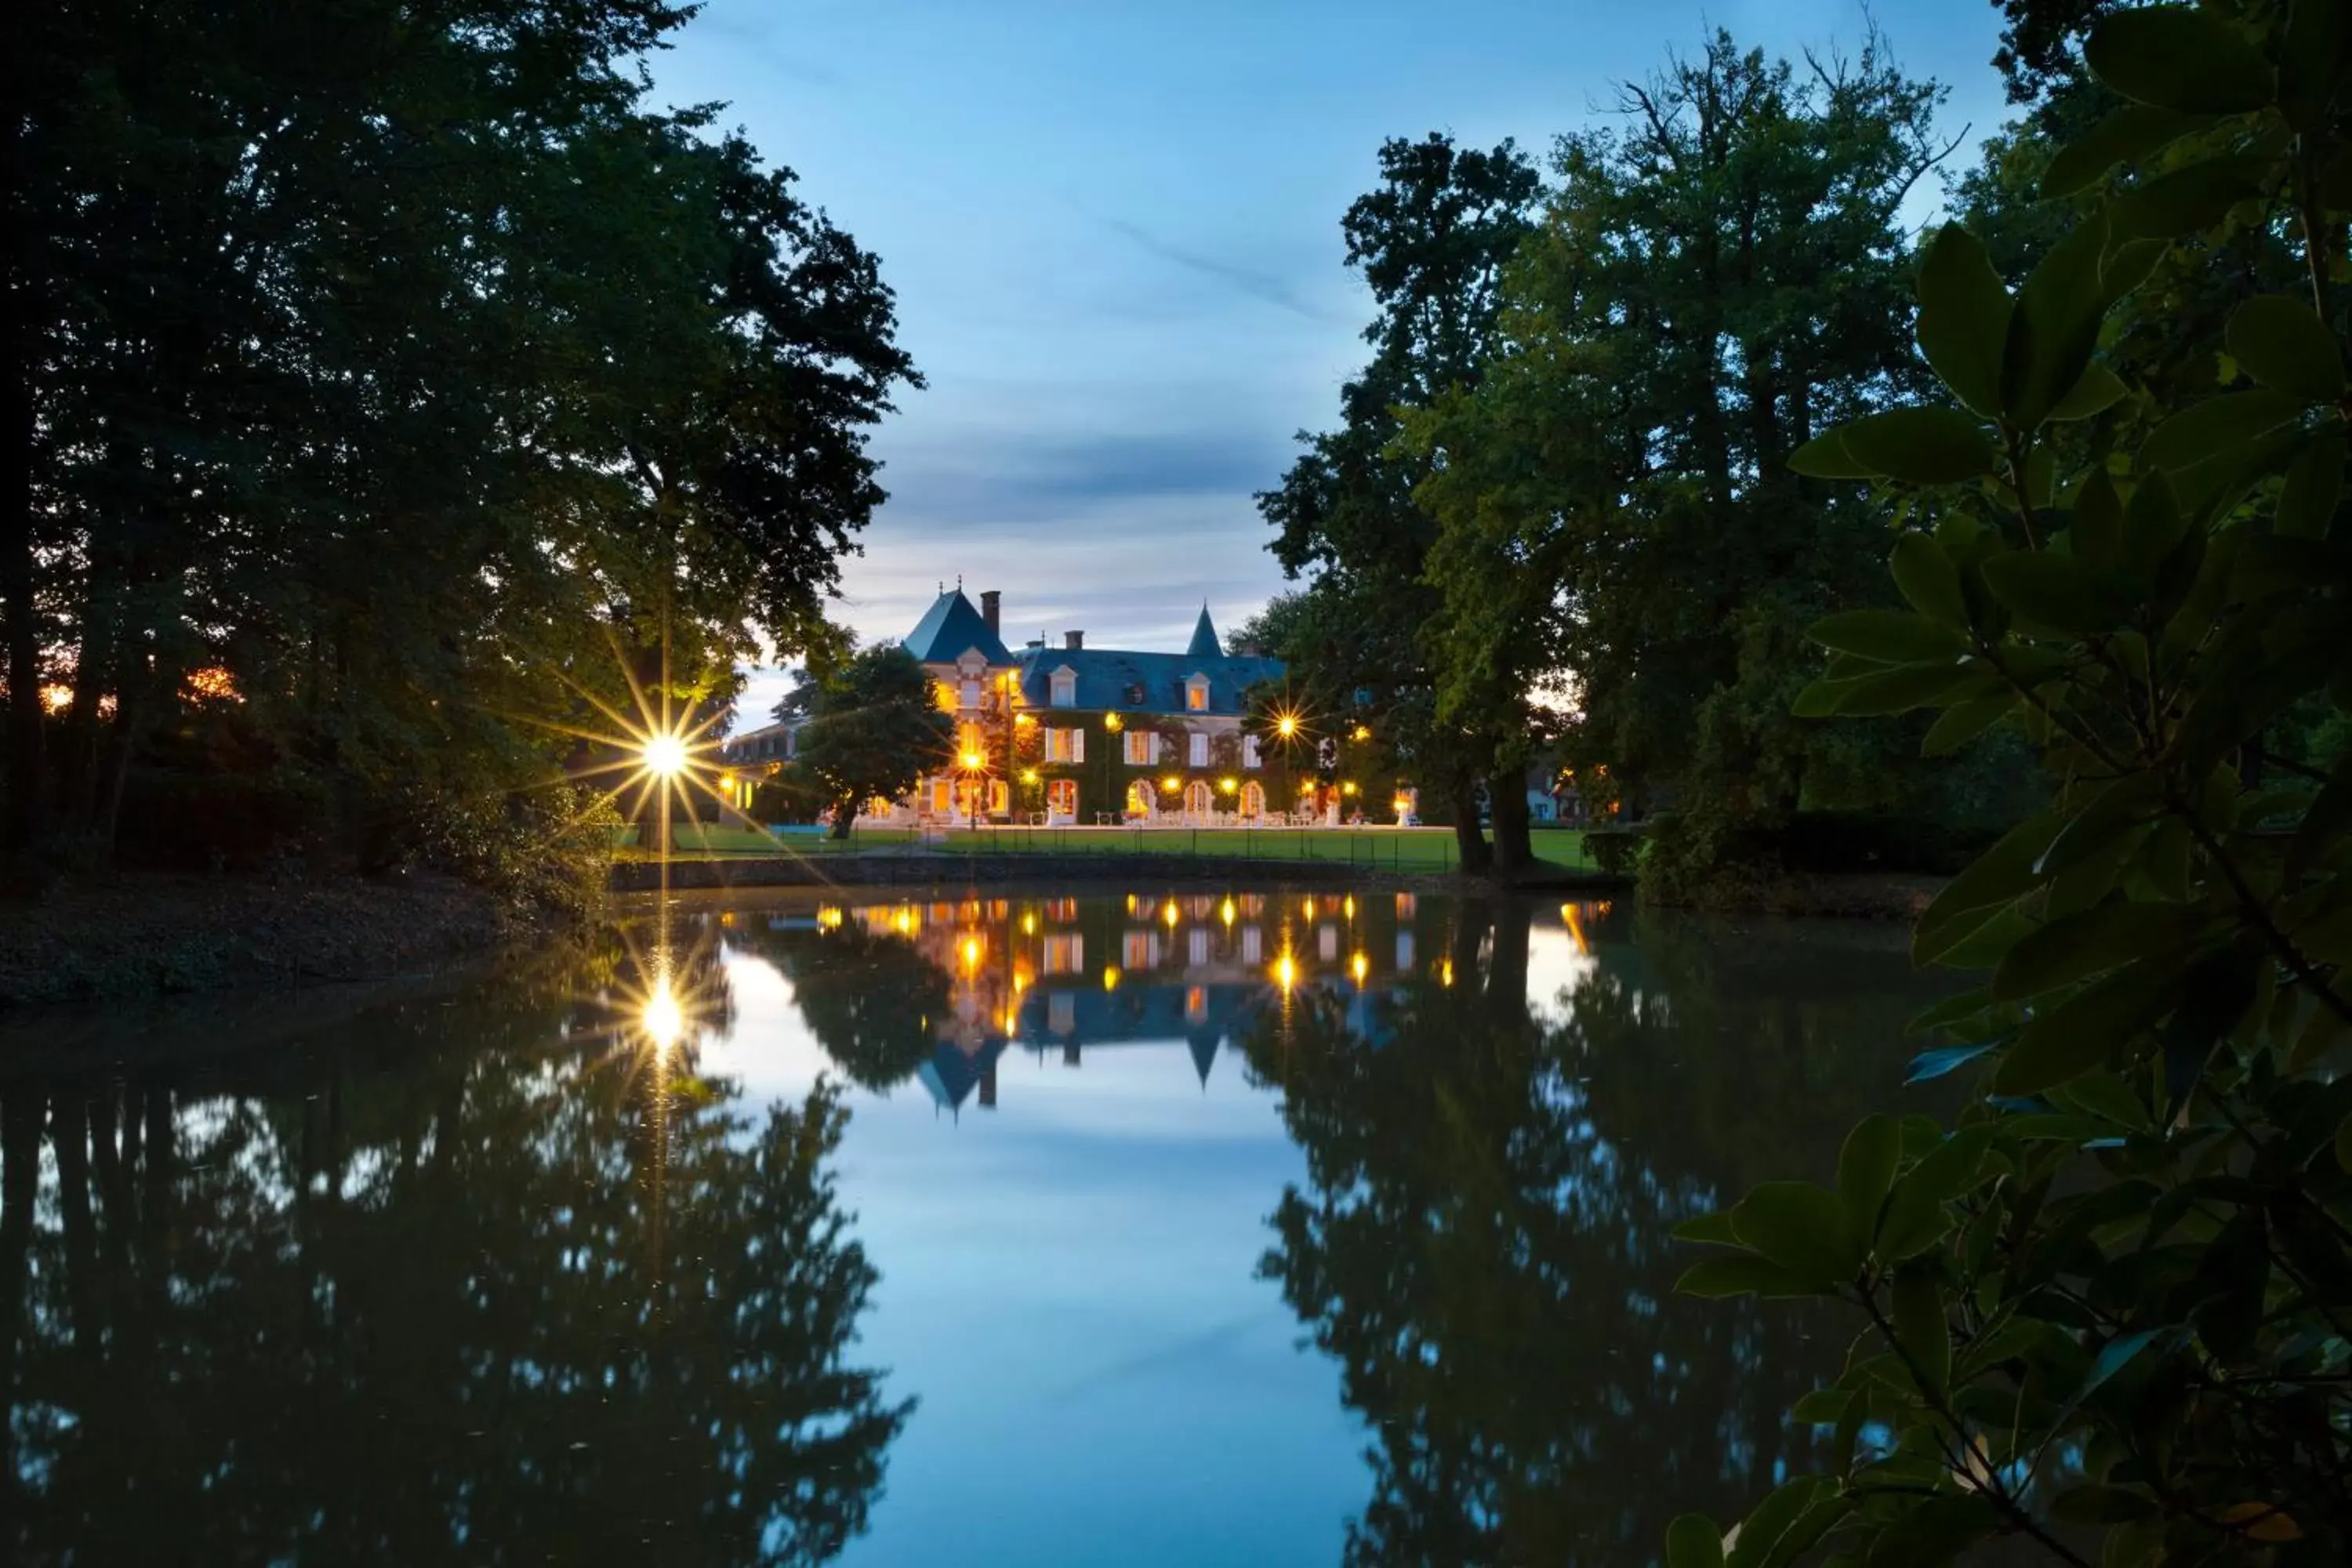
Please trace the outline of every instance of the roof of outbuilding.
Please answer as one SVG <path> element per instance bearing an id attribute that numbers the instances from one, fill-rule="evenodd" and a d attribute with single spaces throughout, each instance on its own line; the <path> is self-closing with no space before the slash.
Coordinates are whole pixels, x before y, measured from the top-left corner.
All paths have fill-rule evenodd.
<path id="1" fill-rule="evenodd" d="M 991 632 L 981 615 L 960 589 L 942 592 L 911 633 L 903 641 L 903 646 L 921 663 L 950 664 L 959 660 L 966 651 L 976 649 L 990 665 L 1001 667 L 1013 663 L 1013 658 L 997 634 Z"/>
<path id="2" fill-rule="evenodd" d="M 1280 659 L 1257 657 L 1139 652 L 1122 650 L 1035 647 L 1022 649 L 1017 657 L 1024 701 L 1034 710 L 1052 707 L 1052 674 L 1066 668 L 1076 675 L 1075 709 L 1178 713 L 1187 711 L 1187 683 L 1196 675 L 1205 676 L 1209 683 L 1208 712 L 1233 716 L 1243 711 L 1243 693 L 1259 682 L 1281 680 L 1286 668 Z"/>

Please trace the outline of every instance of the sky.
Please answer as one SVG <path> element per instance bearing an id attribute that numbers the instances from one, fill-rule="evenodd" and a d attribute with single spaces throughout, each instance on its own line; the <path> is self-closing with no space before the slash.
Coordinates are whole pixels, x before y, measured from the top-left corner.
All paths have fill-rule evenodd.
<path id="1" fill-rule="evenodd" d="M 1340 384 L 1361 363 L 1370 298 L 1345 266 L 1340 215 L 1375 180 L 1381 140 L 1442 131 L 1482 148 L 1509 137 L 1541 158 L 1557 134 L 1610 121 L 1619 82 L 1650 76 L 1673 50 L 1695 52 L 1712 26 L 1774 54 L 1858 47 L 1873 16 L 1907 71 L 1949 88 L 1939 125 L 1975 141 L 2004 118 L 1993 55 L 2000 14 L 1976 0 L 713 0 L 650 65 L 658 103 L 724 103 L 721 121 L 800 176 L 802 195 L 879 256 L 907 346 L 927 380 L 872 437 L 889 495 L 845 569 L 835 617 L 870 641 L 904 636 L 943 584 L 1002 589 L 1007 641 L 1085 630 L 1089 646 L 1181 649 L 1204 602 L 1222 628 L 1255 614 L 1284 584 L 1251 496 L 1278 482 L 1299 431 L 1333 422 Z M 763 722 L 787 679 L 762 668 L 740 700 L 739 728 Z M 1932 190 L 1908 216 L 1932 216 Z"/>

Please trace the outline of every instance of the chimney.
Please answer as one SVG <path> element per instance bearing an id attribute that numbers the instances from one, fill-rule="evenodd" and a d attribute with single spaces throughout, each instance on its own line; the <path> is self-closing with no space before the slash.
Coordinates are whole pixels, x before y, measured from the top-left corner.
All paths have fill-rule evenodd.
<path id="1" fill-rule="evenodd" d="M 991 636 L 998 635 L 1000 631 L 1000 621 L 1001 590 L 983 591 L 981 596 L 982 619 Z"/>
<path id="2" fill-rule="evenodd" d="M 1084 647 L 1084 632 L 1080 630 L 1070 630 L 1066 633 L 1066 648 L 1069 650 L 1078 650 Z"/>

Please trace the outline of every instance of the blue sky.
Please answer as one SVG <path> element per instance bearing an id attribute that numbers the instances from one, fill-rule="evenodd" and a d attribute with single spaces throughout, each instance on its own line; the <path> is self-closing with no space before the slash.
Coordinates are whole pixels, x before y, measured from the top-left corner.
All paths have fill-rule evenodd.
<path id="1" fill-rule="evenodd" d="M 1381 139 L 1440 130 L 1483 147 L 1509 135 L 1540 156 L 1557 133 L 1609 120 L 1616 84 L 1696 47 L 1711 25 L 1774 53 L 1859 45 L 1867 21 L 1853 0 L 1450 0 L 1446 5 L 1352 0 L 712 0 L 653 66 L 656 99 L 674 104 L 719 101 L 769 157 L 797 171 L 804 195 L 877 254 L 898 301 L 902 338 L 929 380 L 875 437 L 891 495 L 845 572 L 840 618 L 868 638 L 903 636 L 942 581 L 1003 589 L 1007 640 L 1083 628 L 1096 646 L 1180 648 L 1204 599 L 1222 626 L 1255 612 L 1283 584 L 1250 496 L 1279 479 L 1297 430 L 1331 422 L 1340 383 L 1360 362 L 1370 299 L 1345 268 L 1339 215 L 1371 182 Z M 1981 136 L 2003 118 L 1992 55 L 1999 16 L 1988 0 L 1885 0 L 1872 9 L 1906 69 L 1948 86 L 1944 129 Z M 756 675 L 740 711 L 761 722 L 784 683 L 773 671 Z"/>

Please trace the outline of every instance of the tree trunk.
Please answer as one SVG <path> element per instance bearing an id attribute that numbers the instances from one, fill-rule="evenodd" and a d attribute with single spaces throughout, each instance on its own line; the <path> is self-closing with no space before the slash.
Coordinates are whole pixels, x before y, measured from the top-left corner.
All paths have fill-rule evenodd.
<path id="1" fill-rule="evenodd" d="M 832 840 L 845 841 L 851 837 L 856 816 L 856 800 L 845 799 L 836 803 L 828 836 Z"/>
<path id="2" fill-rule="evenodd" d="M 1452 789 L 1452 810 L 1456 838 L 1460 870 L 1465 874 L 1484 876 L 1491 870 L 1493 862 L 1492 852 L 1478 822 L 1477 782 L 1475 777 L 1465 776 L 1454 783 Z"/>
<path id="3" fill-rule="evenodd" d="M 1507 880 L 1533 868 L 1530 813 L 1524 783 L 1524 770 L 1514 768 L 1501 780 L 1489 782 L 1494 837 L 1494 858 L 1496 873 Z"/>

